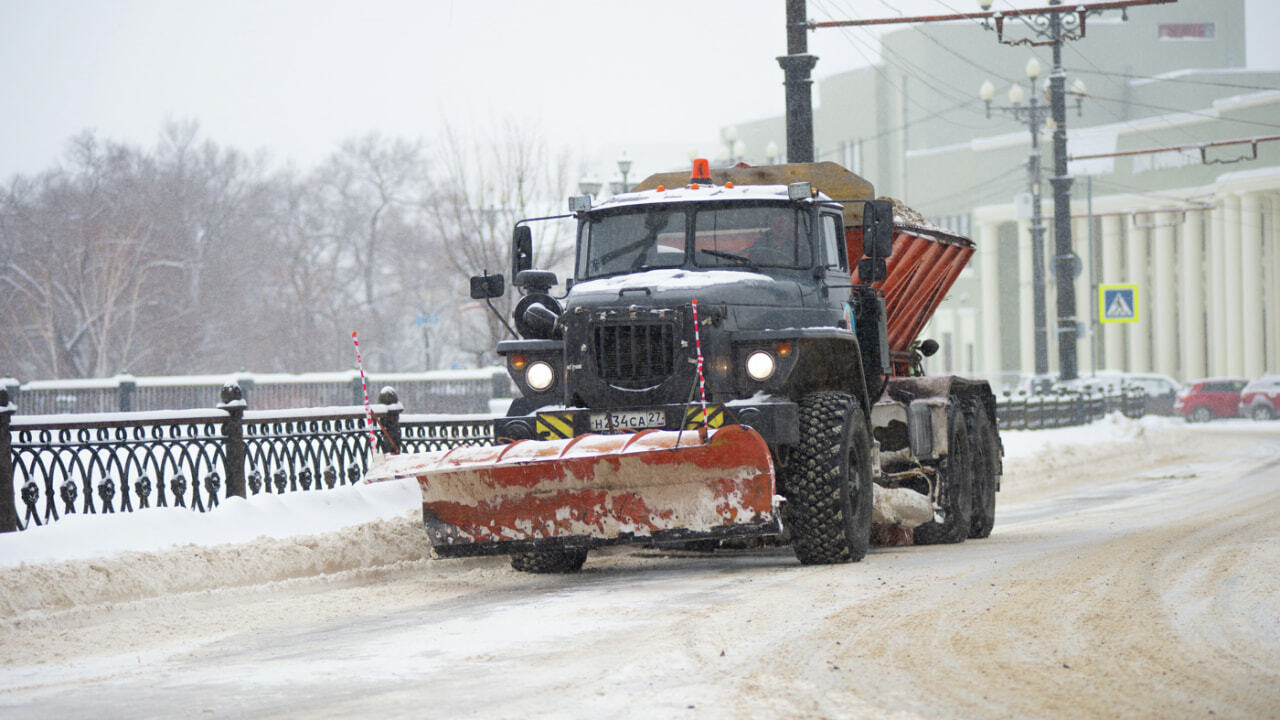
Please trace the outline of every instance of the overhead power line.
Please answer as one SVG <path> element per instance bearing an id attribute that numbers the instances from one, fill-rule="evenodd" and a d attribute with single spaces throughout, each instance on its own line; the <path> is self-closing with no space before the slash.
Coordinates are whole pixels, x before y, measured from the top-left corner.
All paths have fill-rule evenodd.
<path id="1" fill-rule="evenodd" d="M 1181 152 L 1189 150 L 1197 150 L 1200 155 L 1202 164 L 1228 164 L 1257 158 L 1257 144 L 1280 140 L 1280 135 L 1263 137 L 1243 138 L 1199 143 L 1184 145 L 1160 147 L 1123 151 L 1074 156 L 1069 156 L 1069 160 L 1081 160 L 1122 157 L 1170 152 Z M 1232 146 L 1243 144 L 1250 144 L 1252 148 L 1251 156 L 1242 156 L 1232 159 L 1207 159 L 1207 150 L 1212 148 Z"/>
<path id="2" fill-rule="evenodd" d="M 1171 83 L 1192 84 L 1220 87 L 1263 91 L 1280 90 L 1280 87 L 1270 86 L 1263 86 L 1185 78 L 1149 76 L 1101 70 L 1095 66 L 1093 69 L 1066 68 L 1068 72 L 1079 74 L 1094 74 L 1104 76 L 1117 77 L 1134 80 L 1146 80 Z"/>

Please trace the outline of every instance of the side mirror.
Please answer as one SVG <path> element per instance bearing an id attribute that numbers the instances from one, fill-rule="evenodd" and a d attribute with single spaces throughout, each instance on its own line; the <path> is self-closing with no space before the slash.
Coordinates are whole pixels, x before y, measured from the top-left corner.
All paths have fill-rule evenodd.
<path id="1" fill-rule="evenodd" d="M 470 297 L 477 300 L 494 298 L 502 296 L 505 291 L 504 277 L 500 274 L 492 275 L 486 273 L 479 276 L 471 276 L 470 281 Z"/>
<path id="2" fill-rule="evenodd" d="M 532 233 L 530 227 L 526 225 L 518 225 L 514 228 L 512 242 L 512 278 L 517 277 L 521 271 L 529 269 L 533 267 Z"/>
<path id="3" fill-rule="evenodd" d="M 868 258 L 884 259 L 892 256 L 893 228 L 893 203 L 884 199 L 865 202 L 863 213 L 863 239 L 864 255 Z"/>

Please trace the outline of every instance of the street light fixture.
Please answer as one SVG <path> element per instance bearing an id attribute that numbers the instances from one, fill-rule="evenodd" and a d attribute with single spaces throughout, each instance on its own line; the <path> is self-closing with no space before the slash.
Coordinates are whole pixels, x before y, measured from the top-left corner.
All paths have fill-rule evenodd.
<path id="1" fill-rule="evenodd" d="M 578 184 L 579 190 L 582 194 L 594 197 L 599 193 L 603 185 L 602 181 L 593 176 L 588 176 L 581 179 Z"/>
<path id="2" fill-rule="evenodd" d="M 632 161 L 625 151 L 624 151 L 617 161 L 618 168 L 622 177 L 623 193 L 629 189 L 627 178 L 632 166 Z"/>
<path id="3" fill-rule="evenodd" d="M 779 156 L 779 145 L 774 141 L 770 141 L 767 145 L 765 151 L 766 159 L 769 164 L 776 164 Z"/>
<path id="4" fill-rule="evenodd" d="M 725 142 L 725 147 L 722 153 L 717 154 L 717 159 L 723 159 L 728 165 L 732 165 L 736 163 L 735 151 L 739 148 L 739 132 L 736 126 L 729 126 L 724 131 L 723 135 Z"/>

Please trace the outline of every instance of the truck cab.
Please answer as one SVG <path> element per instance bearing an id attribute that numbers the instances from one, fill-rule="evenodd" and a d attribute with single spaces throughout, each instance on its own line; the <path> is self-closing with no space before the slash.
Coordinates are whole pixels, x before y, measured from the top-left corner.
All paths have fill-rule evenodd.
<path id="1" fill-rule="evenodd" d="M 817 390 L 840 390 L 860 399 L 868 412 L 872 392 L 878 392 L 889 369 L 883 339 L 883 302 L 875 292 L 850 282 L 850 259 L 845 229 L 846 204 L 856 203 L 866 219 L 892 211 L 866 197 L 833 199 L 806 182 L 760 184 L 712 183 L 705 164 L 681 187 L 656 186 L 615 196 L 593 207 L 585 197 L 573 200 L 578 227 L 573 279 L 568 293 L 559 300 L 548 294 L 557 277 L 529 268 L 529 228 L 518 225 L 513 243 L 513 275 L 523 294 L 514 314 L 522 339 L 501 342 L 497 347 L 522 395 L 507 418 L 498 421 L 497 435 L 509 439 L 571 437 L 584 433 L 651 428 L 678 429 L 731 422 L 749 424 L 772 445 L 797 442 L 796 400 Z M 882 229 L 878 248 L 882 265 L 891 239 Z M 875 351 L 864 358 L 863 345 Z"/>

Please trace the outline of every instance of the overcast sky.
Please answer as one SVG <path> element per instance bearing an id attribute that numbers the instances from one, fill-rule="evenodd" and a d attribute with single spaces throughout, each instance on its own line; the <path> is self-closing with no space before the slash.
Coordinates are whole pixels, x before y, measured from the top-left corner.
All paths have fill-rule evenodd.
<path id="1" fill-rule="evenodd" d="M 0 0 L 0 178 L 47 169 L 59 160 L 69 138 L 88 128 L 109 139 L 152 145 L 166 120 L 197 120 L 206 138 L 247 151 L 265 149 L 274 160 L 309 167 L 332 151 L 341 140 L 375 130 L 387 135 L 431 138 L 445 121 L 462 126 L 514 117 L 537 124 L 553 147 L 567 146 L 607 180 L 617 154 L 625 149 L 636 159 L 633 181 L 660 166 L 684 162 L 689 149 L 714 157 L 719 126 L 783 113 L 782 73 L 774 58 L 785 53 L 784 0 L 517 1 L 447 0 L 339 2 L 328 0 Z M 975 9 L 977 0 L 809 0 L 810 18 L 872 17 Z M 821 31 L 809 34 L 810 52 L 819 55 L 818 78 L 874 61 L 874 41 L 852 42 L 844 32 Z M 1251 0 L 1250 26 L 1260 31 L 1280 26 L 1279 0 Z M 998 0 L 997 5 L 1024 7 L 1041 3 Z M 1251 61 L 1263 45 L 1251 42 Z"/>

